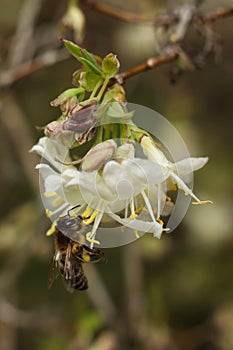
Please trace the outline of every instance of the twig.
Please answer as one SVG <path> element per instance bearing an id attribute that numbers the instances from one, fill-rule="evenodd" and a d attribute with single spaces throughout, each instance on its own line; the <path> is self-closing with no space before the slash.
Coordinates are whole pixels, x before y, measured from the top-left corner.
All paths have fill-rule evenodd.
<path id="1" fill-rule="evenodd" d="M 143 290 L 144 285 L 143 280 L 143 264 L 141 251 L 137 241 L 133 244 L 127 245 L 124 249 L 124 262 L 125 286 L 126 304 L 125 317 L 127 318 L 128 322 L 127 336 L 134 340 L 135 343 L 141 343 L 142 339 L 145 336 L 142 325 L 146 323 L 145 303 L 145 298 Z"/>
<path id="2" fill-rule="evenodd" d="M 115 8 L 109 5 L 98 2 L 94 0 L 87 0 L 82 2 L 84 3 L 84 4 L 94 10 L 101 13 L 119 20 L 132 23 L 139 24 L 152 24 L 158 26 L 165 26 L 170 25 L 176 23 L 179 19 L 177 15 L 173 13 L 163 14 L 155 18 L 148 18 L 144 16 L 135 14 L 121 10 Z"/>
<path id="3" fill-rule="evenodd" d="M 179 54 L 179 50 L 177 45 L 175 45 L 168 48 L 167 49 L 167 53 L 161 56 L 148 58 L 145 62 L 130 69 L 117 75 L 115 79 L 119 84 L 123 84 L 126 80 L 138 74 L 154 68 L 163 64 L 173 61 L 177 58 Z"/>
<path id="4" fill-rule="evenodd" d="M 32 37 L 36 18 L 38 14 L 43 3 L 43 0 L 33 0 L 35 1 L 28 0 L 24 0 L 21 9 L 19 13 L 17 27 L 13 39 L 12 39 L 8 57 L 9 66 L 13 66 L 18 64 L 22 62 L 27 56 L 28 59 L 31 55 L 32 45 L 34 47 Z"/>
<path id="5" fill-rule="evenodd" d="M 15 328 L 19 328 L 29 330 L 38 330 L 48 332 L 57 332 L 58 328 L 60 332 L 67 334 L 72 334 L 76 332 L 72 324 L 68 325 L 59 319 L 51 315 L 47 314 L 38 314 L 38 312 L 33 312 L 20 310 L 3 298 L 0 298 L 0 322 L 1 322 L 11 327 Z"/>
<path id="6" fill-rule="evenodd" d="M 28 151 L 33 143 L 33 138 L 30 130 L 27 124 L 26 119 L 21 109 L 17 103 L 12 95 L 8 93 L 3 96 L 2 110 L 0 112 L 0 119 L 5 129 L 6 133 L 15 147 L 15 151 L 23 170 L 35 192 L 37 193 L 38 189 L 38 181 L 36 173 L 33 171 L 33 167 L 36 165 L 37 159 L 33 155 L 29 155 Z"/>
<path id="7" fill-rule="evenodd" d="M 88 266 L 83 267 L 87 270 L 87 274 L 89 278 L 90 289 L 89 287 L 88 292 L 90 298 L 98 311 L 100 315 L 102 315 L 103 319 L 109 327 L 110 326 L 116 326 L 117 309 L 116 309 L 115 305 L 104 284 L 101 279 L 95 266 L 89 264 Z"/>
<path id="8" fill-rule="evenodd" d="M 0 75 L 0 88 L 8 86 L 17 81 L 47 66 L 50 66 L 58 62 L 68 59 L 70 56 L 68 52 L 62 49 L 58 50 L 51 50 L 36 58 L 28 61 L 14 68 L 4 71 Z M 148 23 L 158 26 L 169 26 L 179 22 L 182 17 L 184 6 L 182 6 L 169 13 L 159 16 L 154 19 L 149 19 L 145 17 L 118 10 L 108 5 L 99 3 L 94 0 L 88 0 L 83 3 L 97 11 L 118 19 L 134 23 Z M 121 79 L 123 82 L 132 76 L 176 59 L 177 55 L 173 49 L 173 53 L 171 52 L 162 56 L 149 58 L 146 62 L 116 76 L 115 80 L 120 82 Z M 182 35 L 179 34 L 178 41 L 184 37 L 185 33 L 184 27 L 187 29 L 189 23 L 193 22 L 197 24 L 199 23 L 208 24 L 227 17 L 233 16 L 233 6 L 226 9 L 218 9 L 210 14 L 200 15 L 195 15 L 194 10 L 189 17 L 189 21 L 185 20 L 185 26 L 182 27 Z"/>
<path id="9" fill-rule="evenodd" d="M 233 6 L 230 7 L 225 9 L 220 8 L 213 12 L 209 14 L 202 15 L 195 17 L 195 21 L 200 21 L 203 23 L 215 22 L 216 21 L 224 18 L 233 16 Z"/>
<path id="10" fill-rule="evenodd" d="M 0 88 L 6 87 L 31 74 L 43 68 L 54 65 L 54 64 L 65 60 L 70 58 L 70 54 L 64 49 L 54 50 L 49 51 L 34 59 L 32 59 L 15 67 L 0 73 Z"/>
<path id="11" fill-rule="evenodd" d="M 117 9 L 115 7 L 101 3 L 100 3 L 95 0 L 86 0 L 82 2 L 87 6 L 96 11 L 119 20 L 132 23 L 139 24 L 152 24 L 155 26 L 169 26 L 179 22 L 180 17 L 179 14 L 180 11 L 174 10 L 164 14 L 156 16 L 155 18 L 148 18 L 144 16 L 138 15 L 125 11 Z M 194 21 L 201 21 L 202 23 L 213 22 L 219 19 L 231 16 L 233 16 L 233 6 L 225 9 L 220 8 L 213 12 L 209 14 L 200 15 L 196 15 Z"/>

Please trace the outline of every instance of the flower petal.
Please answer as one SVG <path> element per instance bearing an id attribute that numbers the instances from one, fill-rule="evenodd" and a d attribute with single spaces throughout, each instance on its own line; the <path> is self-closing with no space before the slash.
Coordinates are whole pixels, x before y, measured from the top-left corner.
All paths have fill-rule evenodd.
<path id="1" fill-rule="evenodd" d="M 109 217 L 110 216 L 115 220 L 123 225 L 132 229 L 144 232 L 153 233 L 153 236 L 157 238 L 160 238 L 163 230 L 162 226 L 157 222 L 142 221 L 142 220 L 126 218 L 126 219 L 121 218 L 119 215 L 113 213 L 109 213 Z"/>
<path id="2" fill-rule="evenodd" d="M 185 175 L 190 173 L 191 172 L 198 170 L 204 166 L 208 161 L 208 157 L 190 157 L 192 158 L 187 158 L 179 161 L 174 164 L 179 175 Z"/>

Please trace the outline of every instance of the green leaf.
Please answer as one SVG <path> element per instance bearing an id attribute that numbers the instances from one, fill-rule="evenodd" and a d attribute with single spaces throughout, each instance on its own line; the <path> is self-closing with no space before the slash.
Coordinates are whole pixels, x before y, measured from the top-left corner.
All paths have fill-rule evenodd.
<path id="1" fill-rule="evenodd" d="M 85 92 L 83 88 L 81 87 L 77 88 L 74 88 L 68 89 L 61 93 L 57 98 L 52 101 L 51 101 L 50 105 L 55 107 L 62 104 L 69 99 L 75 96 L 80 96 L 81 98 L 82 99 Z"/>
<path id="2" fill-rule="evenodd" d="M 62 41 L 67 49 L 75 58 L 80 59 L 78 58 L 83 57 L 82 49 L 76 44 L 71 41 L 64 39 L 62 39 Z"/>
<path id="3" fill-rule="evenodd" d="M 102 65 L 102 69 L 105 74 L 110 78 L 114 77 L 117 73 L 119 69 L 120 65 L 120 64 L 115 54 L 109 53 L 103 60 Z"/>
<path id="4" fill-rule="evenodd" d="M 97 84 L 99 84 L 103 82 L 103 78 L 102 78 L 98 75 L 95 74 L 91 72 L 85 72 L 83 73 L 82 73 L 79 80 L 80 86 L 81 86 L 87 91 L 93 91 Z"/>
<path id="5" fill-rule="evenodd" d="M 104 75 L 99 66 L 98 67 L 91 62 L 86 59 L 87 58 L 80 57 L 79 59 L 80 63 L 82 63 L 88 71 L 91 71 L 97 75 L 102 76 L 100 77 L 104 77 Z"/>
<path id="6" fill-rule="evenodd" d="M 94 56 L 85 49 L 82 49 L 83 55 L 83 57 L 87 59 L 88 61 L 93 63 L 98 69 L 99 67 L 99 66 Z"/>
<path id="7" fill-rule="evenodd" d="M 81 63 L 89 70 L 90 70 L 96 74 L 99 75 L 103 76 L 103 73 L 94 56 L 85 49 L 81 48 L 76 44 L 70 41 L 63 39 L 63 43 L 64 43 L 68 51 Z"/>

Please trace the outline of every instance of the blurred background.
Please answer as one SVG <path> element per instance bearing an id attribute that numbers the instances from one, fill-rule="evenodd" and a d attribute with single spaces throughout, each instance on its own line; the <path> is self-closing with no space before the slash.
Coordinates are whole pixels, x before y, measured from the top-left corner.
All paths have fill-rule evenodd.
<path id="1" fill-rule="evenodd" d="M 125 84 L 128 101 L 150 107 L 165 116 L 180 132 L 192 156 L 210 156 L 209 164 L 195 174 L 194 189 L 198 197 L 212 199 L 215 205 L 191 206 L 181 225 L 171 234 L 164 234 L 161 240 L 154 240 L 148 235 L 127 246 L 104 250 L 109 263 L 86 267 L 90 286 L 88 292 L 67 293 L 60 277 L 56 280 L 52 288 L 48 291 L 47 280 L 53 254 L 53 240 L 44 234 L 51 222 L 45 218 L 39 192 L 38 174 L 34 168 L 40 157 L 27 152 L 42 134 L 34 127 L 45 125 L 60 115 L 58 110 L 48 104 L 62 91 L 71 87 L 72 73 L 79 67 L 78 63 L 63 50 L 59 37 L 72 38 L 72 33 L 61 25 L 61 20 L 67 9 L 67 1 L 44 0 L 1 0 L 0 23 L 0 154 L 1 160 L 0 183 L 1 188 L 0 205 L 0 350 L 86 350 L 233 350 L 233 313 L 232 206 L 233 202 L 232 179 L 232 123 L 233 50 L 232 41 L 233 17 L 217 21 L 214 25 L 217 34 L 215 53 L 207 56 L 203 69 L 182 72 L 176 63 L 170 63 L 131 78 Z M 152 25 L 127 23 L 110 17 L 82 6 L 84 15 L 78 14 L 81 25 L 85 16 L 86 24 L 77 29 L 76 37 L 90 51 L 102 56 L 110 52 L 116 53 L 121 63 L 122 72 L 157 54 L 168 32 L 163 29 L 156 29 Z M 151 17 L 161 11 L 165 12 L 186 1 L 164 1 L 106 0 L 102 2 L 129 12 Z M 188 51 L 204 62 L 204 58 L 198 54 L 204 45 L 203 37 L 191 28 L 184 42 Z M 217 7 L 232 6 L 232 1 L 205 0 L 199 10 L 210 11 Z"/>

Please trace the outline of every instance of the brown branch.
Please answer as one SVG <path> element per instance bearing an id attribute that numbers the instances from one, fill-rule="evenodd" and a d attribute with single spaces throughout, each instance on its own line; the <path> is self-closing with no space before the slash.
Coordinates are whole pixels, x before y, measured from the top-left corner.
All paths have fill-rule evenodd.
<path id="1" fill-rule="evenodd" d="M 192 5 L 185 5 L 178 7 L 169 13 L 158 16 L 156 18 L 150 19 L 140 15 L 136 15 L 131 13 L 116 9 L 108 5 L 99 3 L 94 0 L 85 0 L 84 4 L 97 11 L 114 18 L 125 21 L 135 23 L 143 23 L 152 24 L 156 26 L 169 26 L 176 23 L 180 23 L 182 24 L 181 29 L 183 28 L 182 37 L 175 32 L 176 42 L 182 40 L 190 22 L 207 24 L 228 17 L 233 16 L 233 6 L 226 9 L 218 9 L 212 13 L 201 15 L 196 15 Z M 9 69 L 0 73 L 0 88 L 8 86 L 17 81 L 47 66 L 50 66 L 58 62 L 68 59 L 70 56 L 68 52 L 62 49 L 58 50 L 51 50 L 36 58 Z M 175 60 L 177 57 L 177 52 L 171 51 L 163 56 L 148 58 L 146 62 L 116 76 L 115 81 L 122 83 L 129 78 L 137 74 L 154 68 L 165 63 Z M 183 17 L 184 10 L 189 10 L 190 14 L 189 18 L 185 23 L 185 27 L 181 22 Z"/>
<path id="2" fill-rule="evenodd" d="M 90 8 L 98 12 L 108 16 L 122 21 L 127 22 L 138 24 L 151 24 L 157 26 L 170 26 L 180 21 L 180 15 L 183 6 L 178 7 L 171 11 L 167 13 L 161 14 L 153 18 L 149 18 L 144 16 L 135 14 L 127 11 L 120 10 L 112 6 L 101 3 L 94 0 L 84 0 L 83 3 Z M 198 15 L 195 16 L 194 21 L 200 21 L 203 23 L 213 22 L 219 19 L 228 17 L 233 16 L 233 6 L 225 9 L 220 8 L 210 14 Z"/>
<path id="3" fill-rule="evenodd" d="M 214 12 L 209 14 L 201 15 L 195 18 L 195 21 L 200 21 L 203 23 L 208 23 L 217 21 L 217 20 L 232 16 L 233 16 L 233 6 L 230 7 L 225 9 L 220 8 L 215 11 Z"/>
<path id="4" fill-rule="evenodd" d="M 167 53 L 161 56 L 148 58 L 145 62 L 126 71 L 119 74 L 115 77 L 116 82 L 120 84 L 122 84 L 128 79 L 138 74 L 154 68 L 166 63 L 173 61 L 178 57 L 180 49 L 177 45 L 174 45 L 167 50 Z"/>
<path id="5" fill-rule="evenodd" d="M 12 304 L 2 297 L 0 299 L 0 322 L 5 324 L 13 328 L 23 329 L 30 330 L 37 330 L 47 332 L 52 332 L 56 333 L 58 329 L 61 333 L 70 335 L 75 333 L 75 330 L 72 324 L 67 324 L 61 320 L 57 318 L 51 314 L 49 315 L 48 313 L 44 314 L 36 312 L 28 311 L 21 310 L 17 308 Z"/>
<path id="6" fill-rule="evenodd" d="M 55 50 L 49 51 L 34 59 L 32 59 L 19 65 L 14 68 L 9 69 L 0 73 L 0 88 L 6 87 L 31 74 L 45 67 L 51 66 L 57 63 L 65 60 L 70 58 L 70 54 L 64 48 L 59 50 Z"/>
<path id="7" fill-rule="evenodd" d="M 179 18 L 178 17 L 175 13 L 162 14 L 159 16 L 155 18 L 148 18 L 144 16 L 135 14 L 121 10 L 115 8 L 109 5 L 97 2 L 96 0 L 87 0 L 83 1 L 84 4 L 85 5 L 98 12 L 121 21 L 133 23 L 138 24 L 152 24 L 158 26 L 162 26 L 169 25 L 173 24 L 177 22 Z"/>

